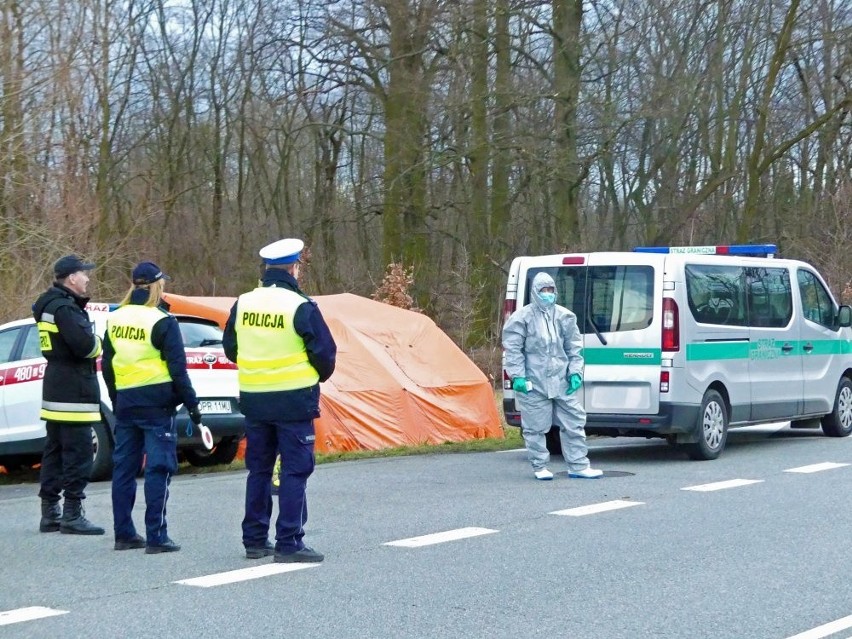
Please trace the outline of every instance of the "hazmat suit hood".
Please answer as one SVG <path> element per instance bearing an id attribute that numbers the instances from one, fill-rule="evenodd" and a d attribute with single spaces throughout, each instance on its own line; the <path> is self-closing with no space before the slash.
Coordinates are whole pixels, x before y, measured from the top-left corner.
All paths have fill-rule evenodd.
<path id="1" fill-rule="evenodd" d="M 549 304 L 544 301 L 541 296 L 541 291 L 543 288 L 552 287 L 554 288 L 554 293 L 557 293 L 554 279 L 547 273 L 543 272 L 539 272 L 534 277 L 532 285 L 532 300 L 538 309 L 545 311 L 553 309 L 554 304 Z"/>

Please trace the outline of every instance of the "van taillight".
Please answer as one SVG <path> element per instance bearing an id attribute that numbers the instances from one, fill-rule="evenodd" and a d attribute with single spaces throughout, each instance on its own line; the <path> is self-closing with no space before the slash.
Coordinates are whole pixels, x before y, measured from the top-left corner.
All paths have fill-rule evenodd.
<path id="1" fill-rule="evenodd" d="M 659 389 L 661 393 L 665 393 L 669 392 L 670 378 L 670 371 L 661 371 L 660 376 L 660 389 Z"/>
<path id="2" fill-rule="evenodd" d="M 504 368 L 503 373 L 503 390 L 512 390 L 512 381 L 508 374 Z"/>
<path id="3" fill-rule="evenodd" d="M 503 318 L 505 323 L 508 318 L 516 309 L 516 299 L 505 299 L 503 307 Z"/>
<path id="4" fill-rule="evenodd" d="M 670 298 L 663 298 L 662 323 L 662 350 L 665 352 L 679 351 L 680 346 L 679 341 L 679 314 L 676 302 Z"/>

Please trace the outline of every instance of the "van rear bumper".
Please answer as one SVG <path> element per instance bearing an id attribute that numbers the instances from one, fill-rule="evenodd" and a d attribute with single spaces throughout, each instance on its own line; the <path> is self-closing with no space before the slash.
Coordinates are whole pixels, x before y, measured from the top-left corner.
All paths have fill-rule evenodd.
<path id="1" fill-rule="evenodd" d="M 644 435 L 664 435 L 694 432 L 701 409 L 700 405 L 660 404 L 660 411 L 656 414 L 587 413 L 586 433 L 612 436 L 637 434 Z M 514 400 L 504 400 L 504 415 L 508 424 L 517 427 L 521 426 L 520 413 L 515 409 Z"/>
<path id="2" fill-rule="evenodd" d="M 586 433 L 591 434 L 616 435 L 627 435 L 634 431 L 648 434 L 665 435 L 683 433 L 694 433 L 701 408 L 699 405 L 661 404 L 659 413 L 647 415 L 593 413 L 587 415 Z"/>

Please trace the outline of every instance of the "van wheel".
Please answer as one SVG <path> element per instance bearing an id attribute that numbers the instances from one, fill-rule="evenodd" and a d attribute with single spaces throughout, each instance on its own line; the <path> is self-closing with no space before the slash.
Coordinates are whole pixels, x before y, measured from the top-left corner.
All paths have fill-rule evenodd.
<path id="1" fill-rule="evenodd" d="M 546 445 L 549 453 L 554 456 L 561 456 L 562 454 L 560 431 L 557 426 L 553 426 L 548 432 L 546 436 Z"/>
<path id="2" fill-rule="evenodd" d="M 221 464 L 228 464 L 232 462 L 236 456 L 239 446 L 239 438 L 234 437 L 224 439 L 214 446 L 211 451 L 195 449 L 190 448 L 183 451 L 185 459 L 192 465 L 196 467 L 208 467 Z"/>
<path id="3" fill-rule="evenodd" d="M 845 437 L 852 433 L 852 382 L 849 378 L 843 377 L 839 383 L 834 404 L 833 411 L 822 418 L 822 428 L 825 435 L 833 437 Z"/>
<path id="4" fill-rule="evenodd" d="M 92 425 L 93 464 L 90 474 L 90 481 L 100 481 L 110 479 L 113 468 L 113 454 L 114 444 L 109 432 L 109 427 L 103 422 L 99 422 Z"/>
<path id="5" fill-rule="evenodd" d="M 705 393 L 702 403 L 697 425 L 698 437 L 698 442 L 685 445 L 686 452 L 692 460 L 712 460 L 718 458 L 725 446 L 728 432 L 728 418 L 725 404 L 720 394 L 714 390 L 709 390 Z"/>

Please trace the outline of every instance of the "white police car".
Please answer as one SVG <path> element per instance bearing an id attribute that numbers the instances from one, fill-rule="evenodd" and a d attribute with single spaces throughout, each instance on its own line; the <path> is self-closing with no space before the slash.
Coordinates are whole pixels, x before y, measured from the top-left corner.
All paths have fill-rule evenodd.
<path id="1" fill-rule="evenodd" d="M 215 322 L 197 317 L 176 315 L 183 337 L 189 374 L 199 399 L 204 424 L 211 429 L 215 446 L 209 451 L 204 447 L 198 428 L 193 428 L 184 407 L 178 414 L 179 454 L 192 465 L 203 466 L 231 462 L 236 455 L 240 441 L 244 435 L 244 418 L 238 406 L 238 382 L 236 366 L 227 359 L 221 346 L 222 332 Z M 46 363 L 40 351 L 38 330 L 32 317 L 0 325 L 0 465 L 12 468 L 39 462 L 46 435 L 44 422 L 40 418 L 42 384 Z M 101 374 L 101 423 L 95 424 L 93 430 L 93 447 L 94 461 L 91 476 L 93 480 L 107 479 L 111 476 L 112 464 L 114 416 Z M 103 336 L 110 304 L 89 304 L 87 308 L 98 333 Z"/>

